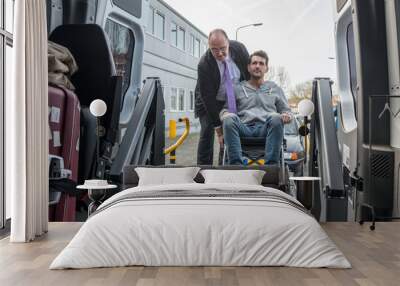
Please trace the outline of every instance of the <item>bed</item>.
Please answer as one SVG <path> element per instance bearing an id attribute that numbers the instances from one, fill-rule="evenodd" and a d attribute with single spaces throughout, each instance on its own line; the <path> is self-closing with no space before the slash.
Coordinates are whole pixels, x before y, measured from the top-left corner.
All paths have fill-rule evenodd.
<path id="1" fill-rule="evenodd" d="M 151 266 L 277 266 L 351 268 L 350 264 L 312 216 L 292 197 L 279 190 L 279 171 L 273 168 L 259 167 L 267 171 L 262 180 L 262 185 L 230 183 L 202 183 L 202 175 L 197 175 L 194 183 L 166 184 L 137 186 L 138 176 L 133 166 L 127 166 L 124 170 L 123 181 L 126 189 L 105 201 L 87 221 L 72 240 L 50 265 L 50 269 L 112 267 L 138 265 Z"/>

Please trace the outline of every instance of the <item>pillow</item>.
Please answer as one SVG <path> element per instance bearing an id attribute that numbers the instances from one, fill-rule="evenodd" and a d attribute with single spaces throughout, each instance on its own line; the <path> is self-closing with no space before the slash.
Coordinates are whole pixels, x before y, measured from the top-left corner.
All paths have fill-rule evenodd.
<path id="1" fill-rule="evenodd" d="M 158 185 L 173 184 L 195 183 L 193 179 L 195 178 L 200 169 L 199 167 L 193 167 L 171 168 L 152 168 L 138 167 L 134 169 L 138 175 L 139 179 L 138 186 Z"/>
<path id="2" fill-rule="evenodd" d="M 205 183 L 233 183 L 242 184 L 257 185 L 261 185 L 263 177 L 264 177 L 265 171 L 259 170 L 216 170 L 208 169 L 200 171 L 201 175 L 205 178 Z"/>

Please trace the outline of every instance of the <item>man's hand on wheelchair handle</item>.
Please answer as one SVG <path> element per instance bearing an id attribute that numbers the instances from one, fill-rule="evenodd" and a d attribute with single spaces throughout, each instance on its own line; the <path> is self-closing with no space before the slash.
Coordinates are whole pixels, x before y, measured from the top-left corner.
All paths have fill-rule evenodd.
<path id="1" fill-rule="evenodd" d="M 290 114 L 286 113 L 282 113 L 281 116 L 283 123 L 286 124 L 290 122 L 292 118 L 292 116 Z"/>

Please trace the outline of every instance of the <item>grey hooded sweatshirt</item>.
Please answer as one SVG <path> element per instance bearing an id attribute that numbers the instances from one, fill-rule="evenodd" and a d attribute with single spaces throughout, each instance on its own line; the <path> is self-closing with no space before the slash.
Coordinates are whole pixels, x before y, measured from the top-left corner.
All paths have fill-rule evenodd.
<path id="1" fill-rule="evenodd" d="M 287 113 L 291 115 L 291 111 L 286 98 L 282 89 L 272 81 L 265 81 L 258 89 L 252 86 L 247 81 L 243 81 L 234 85 L 234 89 L 236 100 L 237 110 L 237 114 L 243 123 L 265 122 L 268 114 L 275 113 Z M 230 114 L 228 110 L 227 100 L 224 107 L 221 111 L 220 114 L 221 121 Z"/>

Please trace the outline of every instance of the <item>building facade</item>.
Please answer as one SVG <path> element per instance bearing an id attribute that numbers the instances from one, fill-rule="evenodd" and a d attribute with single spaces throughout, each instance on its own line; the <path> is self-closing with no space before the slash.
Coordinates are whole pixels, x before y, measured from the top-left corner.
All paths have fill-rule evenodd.
<path id="1" fill-rule="evenodd" d="M 165 104 L 166 128 L 168 129 L 169 120 L 173 119 L 176 120 L 182 117 L 189 117 L 191 124 L 191 133 L 199 131 L 199 122 L 194 116 L 194 93 L 197 77 L 197 66 L 200 58 L 207 49 L 207 36 L 171 7 L 163 1 L 159 0 L 150 0 L 147 15 L 147 23 L 145 29 L 145 40 L 142 71 L 142 78 L 151 77 L 160 77 L 163 87 Z M 183 126 L 178 125 L 178 134 L 183 131 Z"/>

